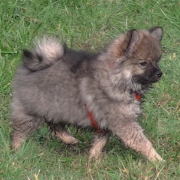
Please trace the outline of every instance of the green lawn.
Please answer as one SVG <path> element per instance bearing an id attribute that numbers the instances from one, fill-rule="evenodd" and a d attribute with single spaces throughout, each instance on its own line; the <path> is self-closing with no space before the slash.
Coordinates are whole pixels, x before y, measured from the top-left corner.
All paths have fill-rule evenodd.
<path id="1" fill-rule="evenodd" d="M 180 2 L 177 0 L 112 0 L 27 0 L 1 0 L 0 3 L 0 180 L 71 180 L 140 180 L 180 180 L 180 69 Z M 119 34 L 131 29 L 147 29 L 153 26 L 162 26 L 164 30 L 164 35 L 162 43 L 163 49 L 163 53 L 162 60 L 160 65 L 163 71 L 163 75 L 162 79 L 149 93 L 144 104 L 143 113 L 140 122 L 144 129 L 145 133 L 152 143 L 155 148 L 166 161 L 164 164 L 153 164 L 149 162 L 140 155 L 129 149 L 125 149 L 119 140 L 115 137 L 111 137 L 104 152 L 104 156 L 100 162 L 93 162 L 87 166 L 88 152 L 91 142 L 92 136 L 92 132 L 77 131 L 73 128 L 69 129 L 82 142 L 78 145 L 73 147 L 69 147 L 63 144 L 58 140 L 51 136 L 47 128 L 43 127 L 33 134 L 23 145 L 17 152 L 13 152 L 9 147 L 11 140 L 12 129 L 10 125 L 9 116 L 9 107 L 11 96 L 11 86 L 12 78 L 17 66 L 20 62 L 21 52 L 23 48 L 27 48 L 35 37 L 45 34 L 54 34 L 59 36 L 70 47 L 77 49 L 83 49 L 94 51 L 101 49 L 107 43 Z"/>

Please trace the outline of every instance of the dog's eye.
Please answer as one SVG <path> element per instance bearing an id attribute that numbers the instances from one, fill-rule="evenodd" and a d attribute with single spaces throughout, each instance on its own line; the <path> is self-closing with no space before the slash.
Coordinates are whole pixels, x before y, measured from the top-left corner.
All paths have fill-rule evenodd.
<path id="1" fill-rule="evenodd" d="M 140 63 L 139 64 L 141 68 L 146 68 L 148 63 L 145 61 Z"/>

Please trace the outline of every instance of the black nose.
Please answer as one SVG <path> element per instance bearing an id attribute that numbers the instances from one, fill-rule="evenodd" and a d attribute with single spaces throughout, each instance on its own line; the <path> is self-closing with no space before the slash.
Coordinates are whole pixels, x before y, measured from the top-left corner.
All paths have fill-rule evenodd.
<path id="1" fill-rule="evenodd" d="M 156 75 L 159 79 L 161 77 L 163 73 L 161 71 L 157 71 L 156 74 Z"/>

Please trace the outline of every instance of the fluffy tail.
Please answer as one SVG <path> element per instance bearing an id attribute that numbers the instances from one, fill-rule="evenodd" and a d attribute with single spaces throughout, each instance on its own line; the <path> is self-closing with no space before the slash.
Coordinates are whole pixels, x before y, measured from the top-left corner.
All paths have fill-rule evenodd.
<path id="1" fill-rule="evenodd" d="M 33 49 L 31 50 L 23 50 L 23 63 L 26 68 L 32 71 L 36 71 L 44 69 L 48 67 L 61 58 L 64 54 L 64 48 L 62 44 L 58 40 L 53 37 L 45 37 L 40 40 L 38 40 L 36 41 Z"/>

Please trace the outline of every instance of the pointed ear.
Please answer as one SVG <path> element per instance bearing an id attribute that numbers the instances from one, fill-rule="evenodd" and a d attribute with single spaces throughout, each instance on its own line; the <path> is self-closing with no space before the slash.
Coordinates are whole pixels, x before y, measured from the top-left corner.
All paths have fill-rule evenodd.
<path id="1" fill-rule="evenodd" d="M 154 27 L 150 29 L 149 30 L 150 34 L 152 35 L 158 39 L 158 41 L 161 41 L 162 39 L 163 34 L 163 30 L 162 27 L 160 27 L 156 26 L 158 27 Z"/>
<path id="2" fill-rule="evenodd" d="M 126 49 L 126 53 L 128 56 L 131 55 L 135 48 L 135 46 L 139 38 L 139 35 L 137 30 L 133 29 L 133 30 L 128 31 L 127 35 L 126 35 L 128 39 L 128 43 Z"/>

